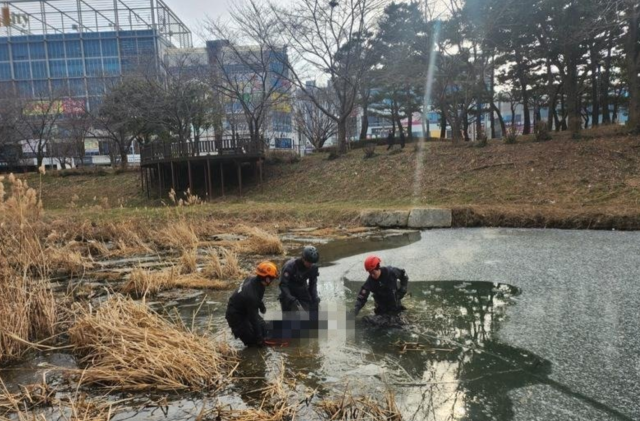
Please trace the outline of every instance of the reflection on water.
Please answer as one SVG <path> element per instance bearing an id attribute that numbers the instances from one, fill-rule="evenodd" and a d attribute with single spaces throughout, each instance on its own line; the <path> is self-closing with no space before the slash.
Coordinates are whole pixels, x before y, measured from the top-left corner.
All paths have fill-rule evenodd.
<path id="1" fill-rule="evenodd" d="M 314 400 L 341 394 L 347 383 L 354 393 L 382 397 L 387 388 L 394 390 L 405 420 L 510 420 L 514 417 L 513 404 L 508 396 L 510 390 L 539 382 L 549 383 L 550 363 L 526 351 L 500 343 L 499 330 L 520 291 L 510 285 L 481 282 L 411 282 L 410 295 L 403 301 L 411 324 L 405 329 L 382 330 L 363 325 L 360 317 L 350 329 L 345 322 L 345 311 L 353 306 L 360 282 L 321 277 L 322 297 L 321 310 L 329 311 L 329 332 L 315 339 L 291 340 L 288 347 L 267 349 L 243 349 L 240 342 L 230 339 L 238 347 L 241 363 L 236 372 L 237 379 L 221 399 L 235 408 L 246 406 L 260 406 L 260 390 L 284 368 L 287 378 L 296 379 L 297 400 L 314 390 Z M 200 330 L 231 336 L 224 317 L 229 291 L 210 291 L 204 295 L 181 301 L 167 312 L 175 312 L 188 324 Z M 374 239 L 336 242 L 319 247 L 323 262 L 330 262 L 349 255 L 405 245 L 418 240 L 420 233 L 411 233 L 378 241 Z M 166 420 L 193 419 L 205 402 L 214 402 L 213 397 L 183 396 L 172 401 L 164 411 L 153 408 L 119 414 L 116 419 L 141 419 Z M 280 319 L 278 288 L 276 284 L 265 291 L 266 320 Z M 318 419 L 312 406 L 302 408 L 298 419 L 309 420 Z M 361 314 L 365 315 L 372 311 L 373 304 L 369 303 Z M 18 382 L 20 377 L 16 372 L 10 382 Z M 34 376 L 27 368 L 26 378 Z M 1 377 L 8 379 L 6 370 Z"/>
<path id="2" fill-rule="evenodd" d="M 255 403 L 260 395 L 252 392 L 264 386 L 265 378 L 271 378 L 281 362 L 300 384 L 311 390 L 317 389 L 317 397 L 325 397 L 343 390 L 346 381 L 357 392 L 371 395 L 380 394 L 387 387 L 393 388 L 406 419 L 425 420 L 472 419 L 510 420 L 513 416 L 513 405 L 507 391 L 544 380 L 550 369 L 550 364 L 527 351 L 502 344 L 496 336 L 500 326 L 519 291 L 509 285 L 479 282 L 452 282 L 416 282 L 411 285 L 411 296 L 405 300 L 411 324 L 406 329 L 384 330 L 367 326 L 356 320 L 355 331 L 333 332 L 318 339 L 293 341 L 286 347 L 263 351 L 251 349 L 240 351 L 243 361 L 237 372 L 243 379 L 234 388 L 247 403 Z M 205 304 L 178 307 L 184 320 L 195 320 L 200 327 L 227 330 L 223 316 L 226 293 L 215 293 L 207 296 Z M 344 309 L 352 306 L 359 283 L 345 281 L 347 296 L 345 303 L 321 303 L 326 308 L 343 308 L 330 313 L 337 319 L 344 318 Z M 265 318 L 278 318 L 277 288 L 271 288 L 265 298 L 269 310 Z M 366 306 L 362 313 L 370 312 L 373 306 Z M 194 318 L 194 312 L 199 306 L 201 311 Z"/>

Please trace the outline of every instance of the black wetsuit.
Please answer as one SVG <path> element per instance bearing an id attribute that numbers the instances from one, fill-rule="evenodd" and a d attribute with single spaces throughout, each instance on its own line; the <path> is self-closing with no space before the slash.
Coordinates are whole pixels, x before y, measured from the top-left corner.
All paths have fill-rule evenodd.
<path id="1" fill-rule="evenodd" d="M 259 311 L 265 312 L 266 311 L 263 301 L 265 287 L 257 276 L 253 276 L 246 279 L 240 287 L 233 293 L 228 302 L 226 313 L 226 319 L 235 337 L 241 339 L 244 344 L 248 346 L 255 346 L 263 343 L 266 332 L 266 324 L 259 314 Z"/>
<path id="2" fill-rule="evenodd" d="M 298 258 L 289 260 L 283 267 L 280 278 L 280 288 L 281 292 L 279 298 L 283 312 L 298 310 L 295 303 L 299 302 L 303 309 L 307 311 L 313 311 L 318 309 L 319 298 L 317 291 L 317 281 L 319 274 L 318 268 L 315 264 L 307 269 L 302 258 Z"/>
<path id="3" fill-rule="evenodd" d="M 354 310 L 356 316 L 367 301 L 370 293 L 373 293 L 375 303 L 375 307 L 374 311 L 376 315 L 396 315 L 405 309 L 401 304 L 401 300 L 407 292 L 408 281 L 408 277 L 405 270 L 389 266 L 380 268 L 381 274 L 377 280 L 370 275 L 362 286 L 358 295 Z"/>

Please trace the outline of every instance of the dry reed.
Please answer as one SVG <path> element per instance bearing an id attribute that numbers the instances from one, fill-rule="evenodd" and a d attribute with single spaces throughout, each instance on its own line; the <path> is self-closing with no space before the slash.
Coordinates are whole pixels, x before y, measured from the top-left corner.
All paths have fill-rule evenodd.
<path id="1" fill-rule="evenodd" d="M 285 253 L 285 250 L 281 240 L 277 235 L 272 234 L 257 227 L 238 226 L 238 230 L 248 236 L 249 238 L 240 242 L 239 247 L 240 251 L 248 254 L 269 255 L 281 255 Z"/>
<path id="2" fill-rule="evenodd" d="M 91 262 L 83 257 L 79 251 L 72 251 L 66 248 L 50 248 L 52 247 L 46 249 L 49 268 L 50 273 L 60 275 L 64 275 L 75 276 L 83 274 L 87 269 L 91 269 L 93 266 Z"/>
<path id="3" fill-rule="evenodd" d="M 296 419 L 299 405 L 289 403 L 291 397 L 295 396 L 295 392 L 296 386 L 295 381 L 286 381 L 284 364 L 282 360 L 281 362 L 278 376 L 270 382 L 268 386 L 260 390 L 261 394 L 261 402 L 259 408 L 239 409 L 234 409 L 229 406 L 223 406 L 219 405 L 215 408 L 208 411 L 203 411 L 203 419 L 238 421 L 288 421 Z"/>
<path id="4" fill-rule="evenodd" d="M 84 384 L 103 386 L 124 391 L 163 390 L 177 391 L 182 390 L 216 390 L 225 385 L 236 364 L 235 354 L 228 346 L 197 335 L 167 321 L 151 311 L 143 304 L 115 295 L 96 310 L 84 310 L 69 331 L 70 341 L 81 365 L 85 367 L 82 374 Z"/>
<path id="5" fill-rule="evenodd" d="M 131 273 L 127 282 L 122 286 L 120 290 L 122 293 L 131 295 L 137 297 L 142 297 L 148 295 L 153 296 L 162 290 L 166 289 L 174 275 L 174 268 L 164 271 L 151 272 L 142 268 L 135 268 Z"/>
<path id="6" fill-rule="evenodd" d="M 58 390 L 47 384 L 43 375 L 43 382 L 22 386 L 19 393 L 10 393 L 0 378 L 2 389 L 0 393 L 0 420 L 37 421 L 51 419 L 55 411 L 57 420 L 74 421 L 109 421 L 118 411 L 113 409 L 114 403 L 110 402 L 103 398 L 89 398 L 86 393 L 77 392 L 73 395 L 62 396 L 58 398 Z M 45 408 L 56 408 L 56 410 L 49 409 L 47 413 L 37 411 Z"/>
<path id="7" fill-rule="evenodd" d="M 156 243 L 162 246 L 184 251 L 197 248 L 199 240 L 192 226 L 183 220 L 179 220 L 168 225 L 164 230 L 159 232 L 156 237 Z"/>
<path id="8" fill-rule="evenodd" d="M 197 249 L 184 249 L 181 256 L 179 262 L 181 268 L 180 272 L 183 274 L 187 274 L 194 273 L 197 269 Z"/>
<path id="9" fill-rule="evenodd" d="M 48 286 L 47 277 L 50 271 L 46 250 L 41 240 L 45 227 L 41 219 L 42 211 L 41 203 L 35 190 L 29 188 L 27 184 L 10 175 L 8 179 L 10 194 L 5 193 L 4 179 L 0 176 L 0 290 L 3 294 L 0 298 L 0 366 L 20 360 L 32 347 L 31 342 L 45 340 L 54 334 L 57 317 L 55 299 Z"/>
<path id="10" fill-rule="evenodd" d="M 342 397 L 334 400 L 325 400 L 317 404 L 323 412 L 330 420 L 345 421 L 367 420 L 372 421 L 384 420 L 389 421 L 401 421 L 402 417 L 401 413 L 396 404 L 394 395 L 391 391 L 387 391 L 382 402 L 367 396 L 359 396 L 355 397 L 347 389 Z"/>
<path id="11" fill-rule="evenodd" d="M 207 262 L 202 271 L 203 275 L 213 279 L 226 280 L 238 280 L 246 277 L 246 272 L 241 267 L 236 253 L 226 248 L 220 248 L 219 251 L 214 249 L 209 249 Z M 223 261 L 220 259 L 219 252 L 222 256 Z"/>
<path id="12" fill-rule="evenodd" d="M 220 280 L 214 280 L 203 277 L 198 274 L 190 274 L 185 276 L 180 276 L 172 280 L 170 284 L 173 287 L 179 288 L 200 289 L 225 290 L 233 289 L 237 286 L 233 283 Z"/>

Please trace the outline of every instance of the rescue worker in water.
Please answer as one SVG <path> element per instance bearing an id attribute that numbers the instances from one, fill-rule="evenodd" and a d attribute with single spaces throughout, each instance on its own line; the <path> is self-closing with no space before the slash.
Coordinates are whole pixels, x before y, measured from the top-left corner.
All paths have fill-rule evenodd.
<path id="1" fill-rule="evenodd" d="M 256 270 L 256 275 L 245 279 L 241 286 L 233 293 L 228 302 L 226 313 L 226 319 L 235 337 L 240 339 L 247 346 L 257 346 L 272 345 L 265 341 L 267 327 L 265 322 L 259 314 L 260 311 L 263 314 L 267 311 L 263 301 L 265 287 L 270 285 L 278 275 L 277 266 L 273 263 L 268 261 L 259 263 Z"/>
<path id="2" fill-rule="evenodd" d="M 292 312 L 306 312 L 310 313 L 312 317 L 317 317 L 318 308 L 320 300 L 317 290 L 317 284 L 319 273 L 318 268 L 316 264 L 319 260 L 319 254 L 316 248 L 312 246 L 305 246 L 299 258 L 289 260 L 282 268 L 279 287 L 281 292 L 279 298 L 283 313 Z"/>
<path id="3" fill-rule="evenodd" d="M 367 302 L 370 293 L 373 293 L 375 304 L 374 312 L 376 316 L 367 316 L 363 318 L 363 321 L 380 326 L 399 326 L 405 324 L 404 319 L 399 314 L 406 309 L 401 303 L 402 298 L 406 295 L 407 291 L 409 278 L 404 269 L 388 266 L 381 266 L 381 259 L 376 256 L 370 256 L 365 259 L 364 266 L 369 275 L 367 279 L 358 294 L 353 313 L 355 317 Z"/>

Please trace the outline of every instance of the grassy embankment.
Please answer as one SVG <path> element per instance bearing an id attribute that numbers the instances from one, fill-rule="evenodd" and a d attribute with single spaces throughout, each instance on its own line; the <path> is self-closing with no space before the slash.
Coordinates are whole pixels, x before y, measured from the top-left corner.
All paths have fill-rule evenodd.
<path id="1" fill-rule="evenodd" d="M 376 148 L 374 157 L 366 159 L 362 149 L 352 151 L 347 156 L 330 161 L 324 153 L 306 157 L 295 163 L 267 165 L 265 183 L 261 186 L 250 186 L 241 198 L 231 193 L 226 199 L 185 210 L 187 217 L 270 222 L 287 226 L 295 221 L 304 225 L 330 225 L 356 223 L 359 210 L 366 208 L 405 209 L 417 206 L 435 206 L 453 209 L 455 226 L 503 226 L 640 229 L 640 138 L 624 135 L 618 126 L 585 131 L 581 140 L 571 140 L 567 133 L 555 134 L 552 141 L 536 143 L 532 136 L 520 138 L 517 144 L 506 145 L 499 141 L 490 141 L 487 147 L 456 146 L 440 141 L 426 143 L 421 153 L 410 143 L 401 153 L 389 154 L 383 146 Z M 43 200 L 45 208 L 58 217 L 70 214 L 91 219 L 145 219 L 161 222 L 172 213 L 156 199 L 149 200 L 140 193 L 138 172 L 115 173 L 108 172 L 103 176 L 85 175 L 62 177 L 51 174 L 43 177 Z"/>

